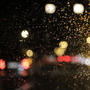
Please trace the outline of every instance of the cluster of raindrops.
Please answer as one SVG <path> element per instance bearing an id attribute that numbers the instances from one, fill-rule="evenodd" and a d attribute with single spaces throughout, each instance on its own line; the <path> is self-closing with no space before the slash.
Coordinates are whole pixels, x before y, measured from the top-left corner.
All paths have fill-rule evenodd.
<path id="1" fill-rule="evenodd" d="M 85 56 L 90 49 L 89 44 L 86 43 L 86 39 L 89 35 L 90 37 L 89 22 L 89 8 L 90 4 L 89 4 L 88 0 L 84 0 L 78 3 L 80 3 L 84 5 L 84 12 L 80 14 L 77 14 L 73 12 L 73 6 L 76 2 L 77 3 L 79 2 L 75 0 L 65 0 L 65 2 L 62 0 L 47 0 L 49 1 L 41 0 L 43 1 L 26 0 L 26 1 L 19 3 L 21 2 L 16 3 L 14 2 L 9 4 L 7 7 L 5 14 L 1 17 L 0 18 L 0 25 L 1 23 L 0 30 L 0 55 L 4 57 L 9 61 L 14 60 L 19 61 L 23 58 L 28 56 L 29 57 L 34 56 L 36 61 L 37 60 L 39 60 L 35 58 L 40 58 L 44 55 L 49 55 L 54 54 L 54 51 L 53 51 L 55 47 L 58 47 L 58 44 L 60 41 L 64 41 L 68 42 L 68 46 L 66 51 L 65 54 L 71 55 L 73 52 L 73 56 L 74 55 L 81 53 L 85 54 Z M 83 80 L 85 79 L 87 80 L 87 84 L 90 79 L 90 72 L 83 67 L 79 66 L 79 67 L 76 74 L 79 74 L 77 75 L 73 74 L 73 80 L 74 78 L 77 82 L 77 79 Z M 46 83 L 48 79 L 49 81 L 50 86 L 55 79 L 50 79 L 49 75 L 44 72 L 43 71 L 42 77 L 43 75 L 42 80 L 39 76 L 39 78 L 41 81 L 38 80 L 38 86 L 41 86 L 41 84 L 43 81 L 44 78 L 46 81 Z M 21 86 L 21 82 L 24 82 L 25 80 L 21 78 L 20 78 L 16 81 L 16 79 L 13 79 L 16 75 L 16 71 L 14 74 L 12 74 L 13 72 L 9 70 L 9 75 L 10 79 L 8 78 L 7 80 L 12 80 L 16 82 L 18 81 L 22 81 L 20 82 L 19 82 L 18 87 Z M 56 80 L 56 84 L 60 82 L 63 84 L 64 76 L 66 79 L 65 78 L 66 83 L 68 81 L 67 74 L 66 75 L 67 69 L 65 68 L 61 69 L 57 72 L 64 70 L 65 70 L 65 74 L 62 75 L 64 75 L 63 78 L 57 79 Z M 51 5 L 49 8 L 50 12 L 49 12 L 47 7 L 47 14 L 45 11 L 45 6 L 46 4 L 50 4 Z M 49 72 L 52 77 L 57 74 L 57 75 L 61 73 L 59 73 L 53 72 L 53 75 L 51 75 L 50 70 L 47 69 L 45 70 Z M 56 89 L 57 90 L 61 89 L 59 88 L 64 88 L 63 86 L 55 85 Z M 52 8 L 50 8 L 52 5 L 53 3 L 53 12 L 51 12 L 52 10 Z M 71 87 L 69 83 L 65 86 Z M 78 84 L 74 83 L 74 86 L 77 87 L 77 85 Z M 71 76 L 70 78 L 70 83 L 72 83 Z M 33 55 L 33 52 L 35 52 L 35 55 Z M 62 66 L 65 67 L 65 66 L 66 65 Z M 73 71 L 72 67 L 70 70 L 72 69 Z M 50 88 L 52 88 L 51 85 Z M 27 50 L 27 54 L 26 52 Z"/>

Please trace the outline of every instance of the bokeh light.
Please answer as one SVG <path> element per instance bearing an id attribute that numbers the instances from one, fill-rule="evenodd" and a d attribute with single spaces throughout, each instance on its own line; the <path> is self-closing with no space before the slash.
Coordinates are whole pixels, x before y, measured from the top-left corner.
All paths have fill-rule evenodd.
<path id="1" fill-rule="evenodd" d="M 67 63 L 71 62 L 71 57 L 67 55 L 68 56 L 58 56 L 57 61 L 60 62 L 67 62 Z"/>
<path id="2" fill-rule="evenodd" d="M 54 53 L 58 56 L 60 56 L 64 55 L 64 54 L 66 50 L 65 48 L 61 48 L 59 47 L 54 49 Z"/>
<path id="3" fill-rule="evenodd" d="M 65 56 L 63 57 L 64 61 L 68 63 L 69 62 L 71 62 L 71 57 L 67 55 L 68 56 Z"/>
<path id="4" fill-rule="evenodd" d="M 26 58 L 22 60 L 21 63 L 22 67 L 25 69 L 29 69 L 31 64 L 32 64 L 32 60 L 27 58 Z"/>
<path id="5" fill-rule="evenodd" d="M 5 69 L 6 65 L 5 61 L 2 59 L 0 59 L 0 68 L 1 70 Z"/>
<path id="6" fill-rule="evenodd" d="M 23 30 L 21 33 L 21 35 L 23 38 L 27 38 L 29 36 L 29 32 L 27 30 Z"/>
<path id="7" fill-rule="evenodd" d="M 85 64 L 88 66 L 90 66 L 90 58 L 88 58 L 85 60 Z"/>
<path id="8" fill-rule="evenodd" d="M 56 10 L 56 6 L 53 4 L 46 4 L 45 7 L 45 11 L 47 14 L 51 14 L 55 13 Z"/>
<path id="9" fill-rule="evenodd" d="M 67 48 L 68 47 L 68 43 L 66 41 L 62 41 L 59 43 L 59 47 L 62 48 Z"/>
<path id="10" fill-rule="evenodd" d="M 73 12 L 77 14 L 79 14 L 84 12 L 84 8 L 83 4 L 79 4 L 78 2 L 78 4 L 74 4 L 73 8 Z"/>
<path id="11" fill-rule="evenodd" d="M 89 36 L 86 40 L 87 43 L 90 44 L 90 38 Z"/>
<path id="12" fill-rule="evenodd" d="M 58 56 L 57 61 L 59 62 L 63 62 L 63 56 Z"/>
<path id="13" fill-rule="evenodd" d="M 7 64 L 7 68 L 12 69 L 17 69 L 19 64 L 19 62 L 8 62 Z"/>
<path id="14" fill-rule="evenodd" d="M 33 51 L 32 50 L 28 50 L 27 49 L 26 54 L 28 57 L 32 57 L 33 55 Z"/>

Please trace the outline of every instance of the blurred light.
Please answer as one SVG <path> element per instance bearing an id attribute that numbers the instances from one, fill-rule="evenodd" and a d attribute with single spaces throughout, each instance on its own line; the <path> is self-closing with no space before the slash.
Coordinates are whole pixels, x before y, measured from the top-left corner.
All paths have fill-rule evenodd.
<path id="1" fill-rule="evenodd" d="M 31 66 L 32 63 L 32 59 L 30 58 L 28 58 L 28 61 Z"/>
<path id="2" fill-rule="evenodd" d="M 60 56 L 64 55 L 64 54 L 66 50 L 65 48 L 61 48 L 59 47 L 54 49 L 54 53 L 58 56 Z"/>
<path id="3" fill-rule="evenodd" d="M 77 55 L 77 56 L 72 57 L 72 63 L 78 63 L 84 65 L 90 66 L 90 58 L 85 58 L 85 57 L 81 55 Z"/>
<path id="4" fill-rule="evenodd" d="M 90 59 L 86 59 L 85 62 L 86 65 L 90 66 Z"/>
<path id="5" fill-rule="evenodd" d="M 84 12 L 84 8 L 83 4 L 74 4 L 73 8 L 73 12 L 77 14 L 83 13 Z"/>
<path id="6" fill-rule="evenodd" d="M 53 56 L 49 56 L 48 58 L 50 63 L 55 63 L 56 62 L 56 58 Z"/>
<path id="7" fill-rule="evenodd" d="M 19 63 L 17 62 L 8 62 L 7 67 L 7 68 L 12 69 L 17 69 L 19 65 Z"/>
<path id="8" fill-rule="evenodd" d="M 27 58 L 26 58 L 22 60 L 21 63 L 22 67 L 25 69 L 29 69 L 31 64 L 32 64 L 32 60 Z"/>
<path id="9" fill-rule="evenodd" d="M 41 60 L 42 63 L 45 64 L 56 64 L 57 61 L 55 57 L 53 56 L 44 56 Z"/>
<path id="10" fill-rule="evenodd" d="M 21 35 L 23 38 L 27 38 L 29 36 L 29 32 L 27 30 L 23 30 L 21 33 Z"/>
<path id="11" fill-rule="evenodd" d="M 89 36 L 86 40 L 89 45 L 90 43 L 90 38 Z"/>
<path id="12" fill-rule="evenodd" d="M 5 71 L 0 71 L 0 76 L 2 76 L 2 77 L 6 75 Z"/>
<path id="13" fill-rule="evenodd" d="M 6 65 L 5 61 L 2 59 L 0 59 L 0 68 L 1 70 L 5 69 Z"/>
<path id="14" fill-rule="evenodd" d="M 28 75 L 27 71 L 24 70 L 20 72 L 20 75 L 24 77 L 28 76 Z"/>
<path id="15" fill-rule="evenodd" d="M 51 14 L 55 13 L 56 10 L 56 6 L 53 4 L 46 4 L 45 7 L 45 11 L 47 14 Z"/>
<path id="16" fill-rule="evenodd" d="M 71 62 L 71 57 L 69 56 L 64 56 L 63 58 L 64 62 L 68 62 L 66 63 Z"/>
<path id="17" fill-rule="evenodd" d="M 78 55 L 74 56 L 72 58 L 72 63 L 80 63 L 81 59 L 82 58 Z"/>
<path id="18" fill-rule="evenodd" d="M 24 70 L 23 66 L 20 64 L 19 64 L 17 69 L 19 74 Z"/>
<path id="19" fill-rule="evenodd" d="M 32 57 L 33 55 L 33 51 L 32 50 L 28 50 L 27 49 L 26 54 L 28 57 Z"/>
<path id="20" fill-rule="evenodd" d="M 68 47 L 68 43 L 66 41 L 62 41 L 59 43 L 59 47 L 62 48 L 67 48 Z"/>
<path id="21" fill-rule="evenodd" d="M 59 62 L 63 62 L 63 56 L 58 56 L 57 61 Z"/>
<path id="22" fill-rule="evenodd" d="M 71 57 L 69 56 L 58 56 L 57 61 L 60 62 L 68 62 L 66 63 L 71 62 Z"/>

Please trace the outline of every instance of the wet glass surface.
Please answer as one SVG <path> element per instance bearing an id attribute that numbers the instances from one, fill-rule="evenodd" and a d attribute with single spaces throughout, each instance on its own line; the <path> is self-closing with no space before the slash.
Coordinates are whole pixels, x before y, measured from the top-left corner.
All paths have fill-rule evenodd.
<path id="1" fill-rule="evenodd" d="M 90 36 L 89 9 L 90 4 L 88 0 L 23 0 L 16 0 L 12 1 L 6 0 L 1 0 L 0 3 L 0 90 L 90 90 Z"/>

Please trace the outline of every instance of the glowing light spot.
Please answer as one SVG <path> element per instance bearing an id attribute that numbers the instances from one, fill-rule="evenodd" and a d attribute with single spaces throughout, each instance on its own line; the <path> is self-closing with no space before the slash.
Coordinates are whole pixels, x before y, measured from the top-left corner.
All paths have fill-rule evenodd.
<path id="1" fill-rule="evenodd" d="M 67 49 L 62 48 L 58 47 L 60 48 L 56 48 L 55 47 L 54 52 L 57 56 L 61 56 L 64 55 L 64 54 L 66 50 Z"/>
<path id="2" fill-rule="evenodd" d="M 56 10 L 56 6 L 53 4 L 46 4 L 45 7 L 45 11 L 47 14 L 51 14 L 55 13 Z"/>
<path id="3" fill-rule="evenodd" d="M 67 62 L 67 63 L 71 62 L 71 57 L 69 56 L 60 56 L 57 58 L 58 62 Z"/>
<path id="4" fill-rule="evenodd" d="M 73 8 L 73 12 L 77 14 L 83 13 L 84 12 L 84 8 L 83 4 L 74 4 Z"/>
<path id="5" fill-rule="evenodd" d="M 27 58 L 26 58 L 22 60 L 21 63 L 22 67 L 25 69 L 29 69 L 31 64 L 32 64 L 32 60 Z"/>
<path id="6" fill-rule="evenodd" d="M 0 68 L 1 70 L 5 69 L 6 65 L 4 60 L 2 59 L 0 59 Z"/>
<path id="7" fill-rule="evenodd" d="M 28 57 L 32 57 L 33 55 L 33 51 L 32 50 L 28 50 L 27 49 L 26 54 Z"/>
<path id="8" fill-rule="evenodd" d="M 27 30 L 23 30 L 21 33 L 21 35 L 23 38 L 27 38 L 29 36 L 29 32 Z"/>
<path id="9" fill-rule="evenodd" d="M 68 47 L 68 43 L 66 41 L 62 41 L 59 43 L 59 47 L 62 48 L 67 48 Z"/>
<path id="10" fill-rule="evenodd" d="M 90 44 L 90 38 L 89 36 L 86 40 L 87 43 Z"/>
<path id="11" fill-rule="evenodd" d="M 63 60 L 68 63 L 69 62 L 71 62 L 71 57 L 69 56 L 65 56 L 64 55 Z"/>
<path id="12" fill-rule="evenodd" d="M 86 59 L 85 62 L 86 65 L 90 66 L 90 59 Z"/>
<path id="13" fill-rule="evenodd" d="M 63 56 L 60 56 L 57 58 L 58 62 L 63 62 Z"/>

